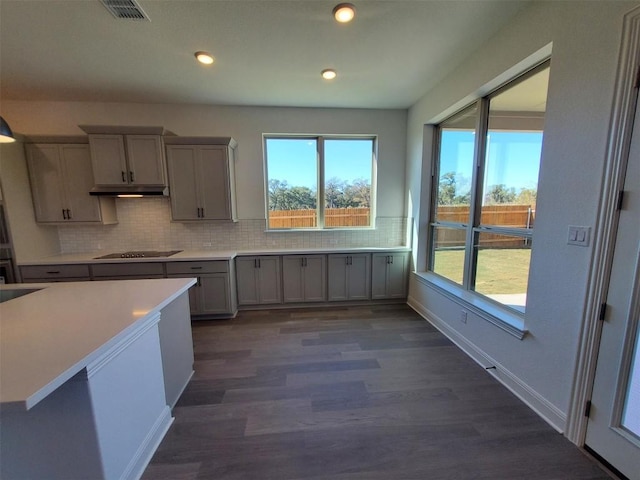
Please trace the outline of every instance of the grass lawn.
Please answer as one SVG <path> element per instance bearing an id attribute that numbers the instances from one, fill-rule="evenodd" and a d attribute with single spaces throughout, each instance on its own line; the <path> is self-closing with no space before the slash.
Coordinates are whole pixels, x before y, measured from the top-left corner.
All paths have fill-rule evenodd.
<path id="1" fill-rule="evenodd" d="M 531 252 L 530 249 L 511 248 L 497 249 L 479 249 L 475 290 L 483 294 L 503 294 L 526 293 Z M 464 250 L 440 250 L 435 253 L 435 272 L 458 283 L 462 283 L 462 279 L 464 264 Z"/>

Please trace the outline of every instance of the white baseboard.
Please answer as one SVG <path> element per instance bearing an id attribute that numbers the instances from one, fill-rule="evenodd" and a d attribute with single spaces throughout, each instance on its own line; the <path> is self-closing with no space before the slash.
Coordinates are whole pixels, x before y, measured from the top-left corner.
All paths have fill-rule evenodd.
<path id="1" fill-rule="evenodd" d="M 137 480 L 141 478 L 147 466 L 166 434 L 174 419 L 171 415 L 170 407 L 166 406 L 149 432 L 123 474 L 120 480 L 126 480 L 133 479 Z"/>
<path id="2" fill-rule="evenodd" d="M 407 300 L 408 305 L 440 331 L 477 363 L 483 367 L 495 366 L 495 369 L 487 370 L 495 378 L 535 412 L 551 426 L 560 433 L 564 433 L 567 418 L 565 414 L 517 376 L 487 354 L 451 327 L 444 321 L 432 312 L 413 297 L 409 296 Z"/>

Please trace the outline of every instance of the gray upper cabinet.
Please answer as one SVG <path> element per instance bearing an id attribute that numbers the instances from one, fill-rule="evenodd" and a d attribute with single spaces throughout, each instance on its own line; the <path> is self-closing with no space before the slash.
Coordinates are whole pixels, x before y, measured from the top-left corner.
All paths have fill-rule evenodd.
<path id="1" fill-rule="evenodd" d="M 392 298 L 405 298 L 407 295 L 407 288 L 409 269 L 409 252 L 390 252 L 388 253 L 376 253 L 372 254 L 372 299 Z"/>
<path id="2" fill-rule="evenodd" d="M 282 257 L 283 281 L 283 299 L 285 303 L 310 302 L 322 302 L 326 300 L 326 255 L 288 255 Z"/>
<path id="3" fill-rule="evenodd" d="M 30 137 L 27 141 L 43 141 L 48 143 L 29 143 L 25 144 L 36 222 L 41 223 L 91 223 L 108 224 L 117 223 L 114 199 L 91 197 L 89 192 L 93 186 L 93 177 L 89 147 L 85 139 L 75 139 L 76 143 L 64 143 L 70 141 L 74 141 L 74 137 Z"/>
<path id="4" fill-rule="evenodd" d="M 95 186 L 113 187 L 124 186 L 167 186 L 165 160 L 162 135 L 166 131 L 161 127 L 121 127 L 99 126 L 80 126 L 84 131 L 88 133 L 94 177 Z"/>
<path id="5" fill-rule="evenodd" d="M 236 257 L 235 261 L 237 280 L 237 296 L 239 305 L 248 305 L 271 304 L 281 303 L 280 276 L 280 256 L 257 256 L 255 257 Z"/>
<path id="6" fill-rule="evenodd" d="M 170 189 L 172 217 L 173 221 L 211 221 L 218 220 L 237 221 L 235 202 L 235 157 L 236 141 L 228 137 L 171 137 L 166 139 L 166 147 Z"/>
<path id="7" fill-rule="evenodd" d="M 328 301 L 366 300 L 370 298 L 370 254 L 332 254 L 328 256 Z"/>

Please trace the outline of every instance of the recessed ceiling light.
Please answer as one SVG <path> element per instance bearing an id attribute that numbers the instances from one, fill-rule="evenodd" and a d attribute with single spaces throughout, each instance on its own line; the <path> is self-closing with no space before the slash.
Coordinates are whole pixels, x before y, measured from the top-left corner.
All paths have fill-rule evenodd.
<path id="1" fill-rule="evenodd" d="M 337 74 L 335 70 L 331 69 L 326 69 L 321 72 L 322 77 L 327 80 L 331 80 L 336 78 Z"/>
<path id="2" fill-rule="evenodd" d="M 353 4 L 347 3 L 341 3 L 336 6 L 333 10 L 334 17 L 338 22 L 343 23 L 347 23 L 351 21 L 355 16 L 355 8 Z"/>
<path id="3" fill-rule="evenodd" d="M 199 51 L 194 54 L 196 58 L 199 62 L 203 64 L 210 65 L 214 63 L 214 57 L 210 54 L 207 52 L 201 51 Z"/>

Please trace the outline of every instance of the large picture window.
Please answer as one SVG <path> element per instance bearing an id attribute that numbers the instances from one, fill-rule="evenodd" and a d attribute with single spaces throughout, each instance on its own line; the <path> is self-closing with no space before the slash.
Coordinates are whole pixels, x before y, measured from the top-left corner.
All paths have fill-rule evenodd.
<path id="1" fill-rule="evenodd" d="M 472 291 L 519 312 L 525 312 L 533 230 L 535 222 L 538 177 L 540 165 L 549 70 L 548 61 L 437 125 L 436 130 L 436 145 L 432 178 L 432 203 L 429 236 L 428 269 L 465 290 Z"/>
<path id="2" fill-rule="evenodd" d="M 355 228 L 373 227 L 373 211 L 375 187 L 375 158 L 376 142 L 374 137 L 274 136 L 265 136 L 264 142 L 266 185 L 267 228 L 271 230 L 302 229 Z"/>

